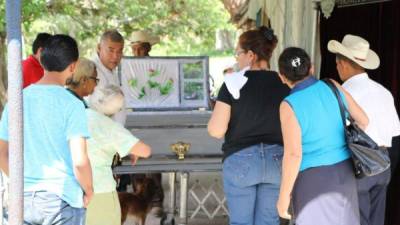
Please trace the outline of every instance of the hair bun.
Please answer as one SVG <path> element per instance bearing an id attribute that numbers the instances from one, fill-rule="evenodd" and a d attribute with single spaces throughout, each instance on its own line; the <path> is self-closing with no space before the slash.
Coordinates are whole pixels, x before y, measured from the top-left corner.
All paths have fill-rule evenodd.
<path id="1" fill-rule="evenodd" d="M 272 41 L 273 41 L 275 36 L 274 33 L 273 29 L 263 26 L 259 28 L 261 29 L 260 30 L 263 35 L 267 40 Z"/>

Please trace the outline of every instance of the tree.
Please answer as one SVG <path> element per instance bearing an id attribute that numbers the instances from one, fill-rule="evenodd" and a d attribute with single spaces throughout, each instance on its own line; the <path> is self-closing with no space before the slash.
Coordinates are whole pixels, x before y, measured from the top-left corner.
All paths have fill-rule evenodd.
<path id="1" fill-rule="evenodd" d="M 203 55 L 215 51 L 215 33 L 218 29 L 234 31 L 234 27 L 229 22 L 229 15 L 225 10 L 221 0 L 156 0 L 152 1 L 146 0 L 71 0 L 67 1 L 61 0 L 22 0 L 22 29 L 24 41 L 29 47 L 38 32 L 66 33 L 76 38 L 79 44 L 81 54 L 89 57 L 93 54 L 100 35 L 107 29 L 118 29 L 128 41 L 131 32 L 135 30 L 146 30 L 161 37 L 161 43 L 152 51 L 153 55 Z M 5 5 L 4 0 L 0 0 L 0 36 L 0 49 L 5 49 Z M 5 65 L 4 50 L 0 54 L 0 77 L 5 78 Z M 0 98 L 4 104 L 5 86 L 0 81 Z M 131 55 L 130 49 L 126 47 L 125 54 Z M 30 54 L 30 48 L 25 48 L 25 54 Z"/>
<path id="2" fill-rule="evenodd" d="M 229 16 L 220 0 L 165 0 L 159 1 L 137 0 L 124 1 L 106 0 L 87 0 L 83 1 L 71 0 L 66 4 L 60 0 L 51 0 L 50 15 L 36 21 L 31 29 L 32 33 L 38 32 L 48 29 L 52 32 L 68 33 L 79 39 L 82 52 L 87 55 L 93 52 L 99 36 L 105 29 L 116 28 L 128 39 L 131 32 L 135 30 L 140 30 L 144 29 L 152 33 L 161 37 L 162 41 L 153 51 L 153 54 L 164 55 L 195 55 L 204 54 L 214 50 L 215 36 L 216 29 L 225 29 L 233 31 L 234 27 L 229 22 Z"/>
<path id="3" fill-rule="evenodd" d="M 6 87 L 7 82 L 6 63 L 6 49 L 7 51 L 6 44 L 6 29 L 5 0 L 0 0 L 0 109 L 2 110 L 4 104 L 6 100 Z M 37 18 L 41 16 L 41 9 L 45 8 L 45 1 L 29 0 L 23 0 L 21 5 L 23 5 L 21 14 L 22 18 L 21 17 L 23 27 L 29 27 L 32 22 Z"/>

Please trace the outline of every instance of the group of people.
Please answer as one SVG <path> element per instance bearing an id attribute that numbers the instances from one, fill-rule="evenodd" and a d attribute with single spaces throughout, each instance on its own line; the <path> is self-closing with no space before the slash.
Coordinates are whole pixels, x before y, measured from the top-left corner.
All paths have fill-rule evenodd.
<path id="1" fill-rule="evenodd" d="M 273 31 L 265 26 L 241 34 L 235 52 L 239 71 L 229 71 L 221 88 L 208 127 L 209 135 L 218 138 L 226 138 L 223 147 L 223 183 L 232 225 L 279 224 L 279 217 L 295 219 L 297 225 L 357 225 L 382 225 L 384 220 L 386 189 L 390 179 L 390 170 L 374 176 L 360 179 L 355 178 L 344 134 L 344 129 L 337 99 L 327 84 L 314 78 L 311 60 L 305 50 L 295 47 L 286 48 L 279 56 L 279 72 L 270 70 L 270 61 L 278 40 Z M 121 210 L 111 169 L 112 158 L 116 152 L 122 156 L 130 155 L 134 164 L 138 158 L 147 158 L 151 153 L 151 147 L 134 137 L 125 127 L 126 115 L 124 108 L 124 96 L 120 88 L 121 84 L 117 69 L 123 55 L 124 39 L 118 31 L 112 30 L 102 34 L 93 61 L 80 57 L 77 42 L 68 35 L 39 34 L 33 45 L 33 54 L 23 62 L 24 84 L 23 98 L 24 152 L 24 219 L 27 224 L 108 224 L 121 224 Z M 382 86 L 368 77 L 366 70 L 379 68 L 379 58 L 363 38 L 347 34 L 341 43 L 332 39 L 328 45 L 328 50 L 336 55 L 337 72 L 343 82 L 342 86 L 332 80 L 341 93 L 348 111 L 358 126 L 365 130 L 379 146 L 392 148 L 392 141 L 400 136 L 400 124 L 391 93 Z M 8 176 L 8 111 L 6 104 L 0 122 L 0 168 Z M 158 42 L 158 38 L 151 38 L 143 32 L 136 32 L 131 42 L 132 52 L 138 56 L 148 56 L 152 45 Z M 161 202 L 163 197 L 160 175 L 152 177 L 158 182 Z"/>
<path id="2" fill-rule="evenodd" d="M 386 191 L 390 178 L 390 169 L 377 175 L 356 180 L 345 137 L 344 128 L 337 98 L 326 82 L 314 78 L 311 60 L 305 50 L 295 47 L 286 48 L 279 56 L 279 72 L 270 70 L 270 60 L 278 40 L 271 29 L 264 27 L 242 33 L 239 38 L 235 54 L 239 71 L 230 71 L 226 74 L 208 125 L 208 133 L 215 138 L 225 138 L 222 148 L 223 154 L 223 184 L 228 207 L 231 225 L 278 225 L 281 218 L 294 220 L 296 225 L 384 225 Z M 369 43 L 363 38 L 353 35 L 346 35 L 341 43 L 332 39 L 328 44 L 328 50 L 336 56 L 337 71 L 343 82 L 342 86 L 335 81 L 331 80 L 338 89 L 349 113 L 357 125 L 361 128 L 380 146 L 388 148 L 392 147 L 392 141 L 400 138 L 400 124 L 391 93 L 381 85 L 368 77 L 366 70 L 379 68 L 380 60 L 376 53 L 370 49 Z"/>
<path id="3" fill-rule="evenodd" d="M 92 60 L 80 57 L 77 42 L 71 36 L 59 34 L 53 35 L 45 33 L 38 34 L 33 44 L 32 50 L 33 54 L 23 61 L 23 78 L 24 164 L 24 220 L 26 224 L 65 224 L 78 225 L 121 224 L 121 211 L 116 188 L 117 184 L 112 174 L 111 165 L 114 156 L 117 152 L 121 156 L 130 156 L 133 164 L 140 158 L 148 158 L 151 153 L 151 148 L 131 134 L 129 130 L 125 128 L 126 114 L 124 110 L 124 95 L 120 88 L 120 81 L 116 69 L 122 59 L 124 44 L 124 39 L 118 31 L 110 30 L 103 33 L 98 44 L 96 54 Z M 8 176 L 8 139 L 8 104 L 6 104 L 0 121 L 0 168 Z M 145 32 L 140 31 L 132 34 L 130 42 L 135 56 L 148 56 L 152 45 L 158 41 Z"/>

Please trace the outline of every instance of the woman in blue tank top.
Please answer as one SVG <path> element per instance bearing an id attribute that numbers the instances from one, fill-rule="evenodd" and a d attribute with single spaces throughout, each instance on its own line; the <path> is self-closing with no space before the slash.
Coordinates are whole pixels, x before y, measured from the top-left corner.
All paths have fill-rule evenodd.
<path id="1" fill-rule="evenodd" d="M 360 223 L 359 218 L 356 182 L 351 163 L 349 151 L 346 144 L 344 130 L 337 100 L 330 88 L 323 82 L 316 79 L 311 75 L 312 69 L 310 59 L 306 52 L 302 49 L 293 47 L 285 49 L 279 58 L 279 68 L 281 80 L 291 88 L 291 94 L 280 104 L 280 116 L 284 146 L 284 153 L 282 171 L 282 181 L 277 205 L 279 216 L 286 218 L 290 218 L 288 211 L 290 200 L 293 204 L 293 212 L 297 225 L 356 225 Z M 349 112 L 361 128 L 365 128 L 368 124 L 368 119 L 366 115 L 349 94 L 335 82 L 342 94 Z"/>

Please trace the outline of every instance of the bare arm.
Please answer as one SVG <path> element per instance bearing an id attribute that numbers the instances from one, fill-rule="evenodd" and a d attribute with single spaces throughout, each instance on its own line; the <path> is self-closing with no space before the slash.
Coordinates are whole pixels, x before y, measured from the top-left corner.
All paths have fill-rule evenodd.
<path id="1" fill-rule="evenodd" d="M 280 106 L 280 116 L 281 124 L 284 146 L 284 153 L 282 165 L 282 179 L 277 207 L 280 217 L 285 218 L 290 218 L 288 211 L 292 190 L 294 186 L 295 181 L 298 175 L 302 158 L 301 132 L 301 128 L 293 111 L 290 106 L 287 102 L 283 101 Z"/>
<path id="2" fill-rule="evenodd" d="M 8 177 L 9 173 L 9 155 L 8 146 L 8 142 L 0 139 L 0 168 Z"/>
<path id="3" fill-rule="evenodd" d="M 73 165 L 73 168 L 75 176 L 83 190 L 85 194 L 84 199 L 85 207 L 87 205 L 93 195 L 93 182 L 91 165 L 88 156 L 86 148 L 86 138 L 71 138 L 69 141 L 70 148 Z"/>
<path id="4" fill-rule="evenodd" d="M 231 114 L 231 107 L 230 105 L 220 101 L 217 101 L 210 119 L 208 123 L 208 132 L 210 136 L 220 139 L 223 138 L 228 128 L 228 126 Z"/>
<path id="5" fill-rule="evenodd" d="M 368 117 L 364 111 L 362 109 L 356 102 L 350 94 L 339 84 L 336 81 L 332 80 L 340 91 L 344 93 L 346 100 L 348 104 L 348 110 L 351 116 L 359 127 L 364 130 L 366 129 L 369 123 L 369 121 Z"/>

